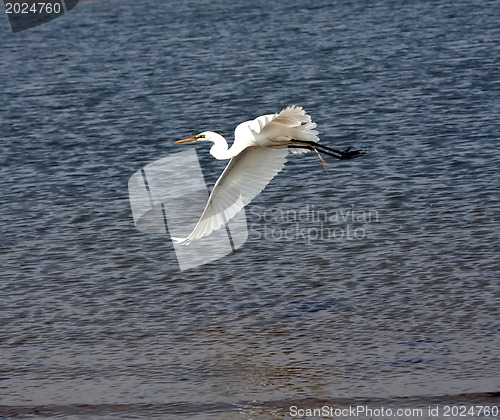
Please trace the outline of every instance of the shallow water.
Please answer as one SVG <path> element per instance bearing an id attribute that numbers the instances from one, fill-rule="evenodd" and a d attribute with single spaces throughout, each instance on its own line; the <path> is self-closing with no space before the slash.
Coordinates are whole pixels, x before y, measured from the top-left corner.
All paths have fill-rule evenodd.
<path id="1" fill-rule="evenodd" d="M 500 8 L 495 1 L 417 2 L 403 5 L 389 0 L 365 3 L 317 2 L 183 2 L 174 7 L 158 2 L 84 2 L 59 20 L 13 35 L 5 18 L 0 66 L 1 140 L 0 342 L 0 418 L 48 416 L 70 419 L 107 418 L 273 419 L 291 417 L 290 407 L 309 408 L 351 406 L 425 408 L 422 418 L 432 418 L 427 407 L 439 407 L 439 416 L 445 418 L 445 405 L 500 406 L 499 250 L 500 222 L 498 119 L 500 108 Z M 368 150 L 367 156 L 348 162 L 329 161 L 331 168 L 326 173 L 315 155 L 291 156 L 286 167 L 246 210 L 249 238 L 242 247 L 220 260 L 181 272 L 169 235 L 144 234 L 134 227 L 126 184 L 133 173 L 154 161 L 189 147 L 172 143 L 209 128 L 230 137 L 238 122 L 293 104 L 303 105 L 317 123 L 324 143 L 340 149 L 351 145 Z M 207 184 L 213 184 L 224 167 L 199 146 L 198 153 Z"/>

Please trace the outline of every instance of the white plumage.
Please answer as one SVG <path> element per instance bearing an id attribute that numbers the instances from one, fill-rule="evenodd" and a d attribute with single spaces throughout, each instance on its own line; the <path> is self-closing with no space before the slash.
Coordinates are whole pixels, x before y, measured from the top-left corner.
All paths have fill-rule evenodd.
<path id="1" fill-rule="evenodd" d="M 285 164 L 289 148 L 295 153 L 302 153 L 317 149 L 319 140 L 316 125 L 302 107 L 289 106 L 279 113 L 264 115 L 253 120 L 240 123 L 235 130 L 235 141 L 229 149 L 226 139 L 215 132 L 206 131 L 188 139 L 175 142 L 180 143 L 199 141 L 208 141 L 214 143 L 209 152 L 217 159 L 231 159 L 227 166 L 215 184 L 202 215 L 191 233 L 186 238 L 172 238 L 177 242 L 187 244 L 208 235 L 226 224 L 239 211 L 261 192 L 274 176 L 282 170 Z M 327 147 L 323 152 L 339 159 L 345 159 L 359 156 L 364 152 L 340 152 Z"/>

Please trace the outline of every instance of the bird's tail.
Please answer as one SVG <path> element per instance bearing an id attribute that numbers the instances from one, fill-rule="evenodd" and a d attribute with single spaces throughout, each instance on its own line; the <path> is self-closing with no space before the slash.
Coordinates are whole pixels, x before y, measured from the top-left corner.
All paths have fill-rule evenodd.
<path id="1" fill-rule="evenodd" d="M 319 132 L 315 129 L 317 124 L 313 122 L 311 118 L 302 107 L 296 106 L 289 106 L 284 109 L 275 117 L 274 122 L 283 124 L 283 125 L 287 126 L 287 135 L 292 138 L 299 140 L 318 142 L 319 140 L 318 136 Z"/>
<path id="2" fill-rule="evenodd" d="M 287 138 L 292 139 L 317 143 L 319 141 L 318 132 L 316 129 L 316 123 L 312 122 L 311 118 L 302 107 L 296 106 L 289 106 L 284 109 L 275 117 L 274 122 L 281 124 L 286 127 L 283 131 L 283 133 Z M 300 153 L 309 152 L 311 149 L 293 148 L 289 149 L 294 153 Z"/>

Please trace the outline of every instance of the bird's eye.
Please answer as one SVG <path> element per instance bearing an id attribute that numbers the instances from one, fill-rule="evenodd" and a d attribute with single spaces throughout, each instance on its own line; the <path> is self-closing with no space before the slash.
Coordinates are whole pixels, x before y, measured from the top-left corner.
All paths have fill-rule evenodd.
<path id="1" fill-rule="evenodd" d="M 196 138 L 205 138 L 205 135 L 203 134 L 200 134 L 196 135 Z"/>

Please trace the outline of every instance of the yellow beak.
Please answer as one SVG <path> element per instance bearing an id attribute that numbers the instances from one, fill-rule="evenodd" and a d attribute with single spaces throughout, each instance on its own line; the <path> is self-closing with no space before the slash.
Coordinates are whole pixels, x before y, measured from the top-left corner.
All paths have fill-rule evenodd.
<path id="1" fill-rule="evenodd" d="M 197 141 L 199 139 L 196 137 L 192 137 L 187 139 L 176 141 L 173 143 L 175 144 L 185 143 Z"/>

